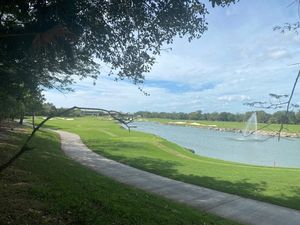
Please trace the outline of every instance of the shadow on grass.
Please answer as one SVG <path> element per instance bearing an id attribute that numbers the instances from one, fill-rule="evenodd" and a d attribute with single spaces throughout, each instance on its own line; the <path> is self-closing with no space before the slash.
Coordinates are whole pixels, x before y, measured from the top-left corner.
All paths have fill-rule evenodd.
<path id="1" fill-rule="evenodd" d="M 71 130 L 69 129 L 66 127 L 67 128 L 62 128 L 62 126 L 50 125 L 46 122 L 42 127 L 42 128 L 46 128 L 56 130 Z M 37 123 L 36 125 L 38 125 Z"/>
<path id="2" fill-rule="evenodd" d="M 152 146 L 149 146 L 149 145 L 142 142 L 138 142 L 124 141 L 125 140 L 119 141 L 120 140 L 114 141 L 114 139 L 113 138 L 109 139 L 103 139 L 99 140 L 99 138 L 95 139 L 91 139 L 85 140 L 83 138 L 83 142 L 91 149 L 95 149 L 95 151 L 97 151 L 101 154 L 106 155 L 113 158 L 113 154 L 109 154 L 109 152 L 121 152 L 125 150 L 129 150 L 133 152 L 139 151 L 153 151 L 153 150 Z"/>
<path id="3" fill-rule="evenodd" d="M 264 181 L 256 183 L 247 179 L 242 179 L 235 181 L 230 181 L 211 176 L 203 176 L 191 174 L 181 174 L 177 168 L 184 165 L 178 161 L 162 160 L 157 158 L 143 157 L 136 157 L 132 158 L 117 156 L 112 152 L 121 151 L 125 149 L 130 149 L 134 151 L 141 149 L 146 150 L 147 146 L 142 143 L 135 143 L 133 146 L 132 142 L 113 142 L 110 140 L 101 140 L 100 143 L 98 138 L 97 140 L 89 140 L 89 147 L 93 149 L 98 149 L 100 154 L 107 157 L 132 166 L 144 170 L 170 178 L 205 187 L 250 198 L 270 202 L 275 204 L 297 209 L 300 209 L 300 187 L 297 186 L 291 187 L 287 190 L 283 190 L 283 193 L 279 196 L 269 196 L 265 194 L 268 190 L 268 185 Z M 39 153 L 41 158 L 46 159 L 50 156 L 63 161 L 66 163 L 65 159 L 61 158 L 61 154 L 55 155 L 58 153 L 51 152 Z M 290 194 L 289 195 L 285 194 L 285 191 Z M 67 162 L 71 164 L 73 163 Z"/>
<path id="4" fill-rule="evenodd" d="M 23 155 L 14 165 L 19 171 L 26 171 L 26 174 L 8 170 L 0 179 L 0 224 L 56 224 L 60 225 L 69 224 L 154 224 L 225 224 L 233 224 L 211 216 L 166 200 L 120 184 L 95 173 L 87 168 L 82 167 L 76 162 L 70 159 L 62 153 L 58 137 L 54 134 L 41 131 L 33 140 L 30 145 L 35 148 Z"/>
<path id="5" fill-rule="evenodd" d="M 237 181 L 233 181 L 223 180 L 216 177 L 194 175 L 192 174 L 187 175 L 185 174 L 179 173 L 177 167 L 183 165 L 177 161 L 170 161 L 151 158 L 147 157 L 129 158 L 122 157 L 113 155 L 106 152 L 105 156 L 112 159 L 149 172 L 171 178 L 177 180 L 196 185 L 224 192 L 238 195 L 249 198 L 272 203 L 283 206 L 300 210 L 300 187 L 292 187 L 287 191 L 291 193 L 289 196 L 283 193 L 279 196 L 268 196 L 264 194 L 268 187 L 266 182 L 263 181 L 258 183 L 254 183 L 247 179 L 241 179 Z"/>

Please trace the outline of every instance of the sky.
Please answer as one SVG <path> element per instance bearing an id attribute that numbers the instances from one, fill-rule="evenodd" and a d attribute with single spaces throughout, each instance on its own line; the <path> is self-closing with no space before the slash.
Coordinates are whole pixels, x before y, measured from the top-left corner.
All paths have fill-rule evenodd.
<path id="1" fill-rule="evenodd" d="M 127 112 L 146 111 L 169 112 L 190 112 L 198 110 L 205 112 L 228 112 L 239 113 L 254 110 L 242 103 L 257 101 L 270 101 L 269 93 L 284 94 L 289 94 L 299 69 L 300 65 L 291 65 L 300 62 L 300 35 L 293 32 L 287 32 L 283 34 L 277 31 L 273 31 L 274 26 L 286 23 L 300 21 L 296 5 L 289 6 L 294 0 L 270 0 L 266 1 L 258 0 L 240 0 L 240 2 L 225 8 L 220 7 L 212 8 L 204 0 L 210 13 L 207 17 L 208 29 L 200 39 L 194 40 L 190 43 L 185 39 L 176 38 L 171 46 L 172 50 L 163 51 L 157 59 L 150 73 L 146 74 L 146 79 L 142 89 L 151 95 L 145 96 L 136 86 L 129 82 L 123 81 L 116 82 L 104 74 L 100 76 L 94 85 L 92 79 L 86 79 L 71 86 L 75 92 L 64 93 L 54 90 L 45 90 L 44 93 L 47 101 L 52 103 L 58 107 L 70 107 L 74 106 L 91 107 L 97 107 Z M 294 103 L 300 104 L 300 83 L 295 92 Z"/>

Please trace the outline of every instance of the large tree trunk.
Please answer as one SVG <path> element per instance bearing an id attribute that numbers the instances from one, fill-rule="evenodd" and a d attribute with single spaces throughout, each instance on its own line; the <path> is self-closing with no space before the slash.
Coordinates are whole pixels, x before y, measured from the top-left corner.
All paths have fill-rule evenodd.
<path id="1" fill-rule="evenodd" d="M 20 115 L 20 117 L 19 124 L 22 125 L 23 125 L 24 115 L 23 111 Z"/>

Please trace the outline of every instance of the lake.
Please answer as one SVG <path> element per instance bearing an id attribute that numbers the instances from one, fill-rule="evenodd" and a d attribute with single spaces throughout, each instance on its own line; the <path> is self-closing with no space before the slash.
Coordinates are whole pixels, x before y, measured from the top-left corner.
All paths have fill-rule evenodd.
<path id="1" fill-rule="evenodd" d="M 211 129 L 182 126 L 166 125 L 154 122 L 134 122 L 135 130 L 151 133 L 159 136 L 186 148 L 194 150 L 196 154 L 212 158 L 235 162 L 263 166 L 290 167 L 300 168 L 300 138 L 281 138 L 279 142 L 277 137 L 259 136 L 255 139 L 254 137 L 244 138 L 242 134 L 231 132 L 223 132 Z"/>

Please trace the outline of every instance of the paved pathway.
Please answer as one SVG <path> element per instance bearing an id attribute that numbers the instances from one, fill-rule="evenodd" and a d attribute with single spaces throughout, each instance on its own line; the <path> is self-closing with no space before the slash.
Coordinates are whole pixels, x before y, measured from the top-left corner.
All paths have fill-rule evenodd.
<path id="1" fill-rule="evenodd" d="M 84 145 L 78 135 L 62 131 L 56 131 L 60 134 L 62 149 L 67 155 L 73 159 L 103 175 L 110 177 L 118 181 L 152 193 L 160 195 L 166 198 L 180 202 L 207 212 L 213 214 L 244 224 L 263 225 L 300 225 L 300 211 L 274 205 L 249 199 L 244 198 L 234 195 L 216 191 L 209 189 L 173 180 L 134 168 L 103 157 L 93 152 Z"/>

